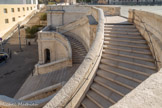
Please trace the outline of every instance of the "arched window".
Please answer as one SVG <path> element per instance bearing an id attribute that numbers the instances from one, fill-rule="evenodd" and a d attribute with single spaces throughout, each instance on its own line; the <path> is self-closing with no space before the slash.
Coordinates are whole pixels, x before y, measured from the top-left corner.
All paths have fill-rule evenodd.
<path id="1" fill-rule="evenodd" d="M 49 49 L 45 49 L 45 63 L 51 62 L 50 61 L 50 50 Z"/>

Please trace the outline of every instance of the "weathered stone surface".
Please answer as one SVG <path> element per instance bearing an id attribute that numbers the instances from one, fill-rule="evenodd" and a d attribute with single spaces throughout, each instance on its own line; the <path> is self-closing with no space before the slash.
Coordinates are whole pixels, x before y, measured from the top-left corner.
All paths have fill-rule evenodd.
<path id="1" fill-rule="evenodd" d="M 160 15 L 159 15 L 152 13 L 143 11 L 135 10 L 129 10 L 129 16 L 128 20 L 131 22 L 133 22 L 136 26 L 137 28 L 145 39 L 147 40 L 151 50 L 154 57 L 155 58 L 156 58 L 158 62 L 157 62 L 159 70 L 162 66 L 162 53 L 161 55 L 162 49 L 162 35 L 161 37 L 162 33 L 161 29 L 162 27 L 162 16 Z"/>

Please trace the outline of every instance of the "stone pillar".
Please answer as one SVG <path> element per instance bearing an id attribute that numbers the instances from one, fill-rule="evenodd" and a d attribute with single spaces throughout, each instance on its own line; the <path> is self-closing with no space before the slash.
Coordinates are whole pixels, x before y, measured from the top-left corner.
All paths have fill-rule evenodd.
<path id="1" fill-rule="evenodd" d="M 64 14 L 63 16 L 64 12 L 63 10 L 57 10 L 53 11 L 48 11 L 47 14 L 47 22 L 48 20 L 47 25 L 52 25 L 50 26 L 55 27 L 60 26 L 64 24 L 64 20 L 63 22 L 64 18 Z"/>

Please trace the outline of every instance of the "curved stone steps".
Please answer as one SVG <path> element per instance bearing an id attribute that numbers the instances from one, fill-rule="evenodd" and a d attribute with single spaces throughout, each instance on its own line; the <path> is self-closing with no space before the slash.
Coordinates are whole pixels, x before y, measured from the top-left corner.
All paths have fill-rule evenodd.
<path id="1" fill-rule="evenodd" d="M 87 53 L 87 52 L 85 48 L 82 44 L 81 42 L 80 42 L 76 39 L 70 36 L 65 35 L 68 39 L 71 45 L 72 51 L 72 60 L 73 64 L 78 64 L 82 63 L 82 62 L 84 59 Z"/>
<path id="2" fill-rule="evenodd" d="M 129 24 L 129 25 L 120 24 L 110 25 L 106 24 L 105 27 L 105 36 L 103 50 L 100 63 L 97 71 L 92 83 L 80 104 L 79 108 L 107 108 L 119 101 L 123 97 L 128 93 L 135 88 L 152 74 L 158 71 L 148 45 L 147 44 L 147 43 L 137 30 L 134 25 Z"/>

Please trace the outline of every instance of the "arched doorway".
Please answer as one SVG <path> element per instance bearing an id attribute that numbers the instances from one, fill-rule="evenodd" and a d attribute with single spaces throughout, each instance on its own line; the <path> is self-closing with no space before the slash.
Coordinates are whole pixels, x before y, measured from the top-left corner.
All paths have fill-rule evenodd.
<path id="1" fill-rule="evenodd" d="M 50 61 L 50 50 L 49 49 L 45 49 L 45 63 L 51 62 Z"/>

